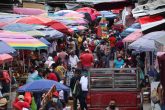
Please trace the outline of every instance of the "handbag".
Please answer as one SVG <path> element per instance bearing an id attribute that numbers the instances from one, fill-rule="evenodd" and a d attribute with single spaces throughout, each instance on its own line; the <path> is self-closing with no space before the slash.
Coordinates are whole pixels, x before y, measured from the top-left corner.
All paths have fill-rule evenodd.
<path id="1" fill-rule="evenodd" d="M 74 97 L 78 97 L 81 93 L 81 86 L 78 82 L 77 80 L 73 90 L 73 95 Z"/>

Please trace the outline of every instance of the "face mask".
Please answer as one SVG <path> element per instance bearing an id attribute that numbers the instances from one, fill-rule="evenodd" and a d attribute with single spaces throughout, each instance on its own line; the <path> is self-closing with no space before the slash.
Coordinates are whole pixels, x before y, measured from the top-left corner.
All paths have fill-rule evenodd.
<path id="1" fill-rule="evenodd" d="M 119 62 L 121 59 L 122 58 L 118 58 Z"/>
<path id="2" fill-rule="evenodd" d="M 59 98 L 52 98 L 52 101 L 56 103 L 57 103 L 58 99 Z"/>
<path id="3" fill-rule="evenodd" d="M 110 105 L 110 109 L 115 110 L 115 107 L 117 106 L 113 105 Z"/>
<path id="4" fill-rule="evenodd" d="M 53 72 L 53 69 L 50 69 L 51 72 Z"/>

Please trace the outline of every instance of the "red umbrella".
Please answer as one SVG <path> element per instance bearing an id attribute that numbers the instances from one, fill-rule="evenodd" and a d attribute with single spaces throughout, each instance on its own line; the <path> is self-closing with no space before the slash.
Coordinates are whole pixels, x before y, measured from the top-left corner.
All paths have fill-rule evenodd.
<path id="1" fill-rule="evenodd" d="M 159 15 L 154 15 L 156 16 L 147 16 L 139 18 L 139 23 L 142 24 L 151 23 L 152 22 L 159 21 L 163 19 L 163 17 Z"/>
<path id="2" fill-rule="evenodd" d="M 27 16 L 29 17 L 24 17 L 16 20 L 15 23 L 19 23 L 30 24 L 36 24 L 43 25 L 52 21 L 52 19 L 40 16 Z"/>
<path id="3" fill-rule="evenodd" d="M 11 55 L 7 54 L 0 54 L 0 64 L 2 64 L 6 62 L 9 62 L 13 60 L 13 57 Z"/>
<path id="4" fill-rule="evenodd" d="M 98 15 L 100 15 L 100 13 L 96 10 L 92 8 L 86 7 L 82 7 L 84 8 L 79 8 L 79 9 L 75 11 L 80 12 L 82 12 L 89 13 L 93 21 L 94 20 L 95 20 Z"/>
<path id="5" fill-rule="evenodd" d="M 71 35 L 75 32 L 73 30 L 68 27 L 64 24 L 58 21 L 54 20 L 53 21 L 46 24 L 45 25 L 53 28 L 54 29 L 55 29 L 65 34 Z"/>

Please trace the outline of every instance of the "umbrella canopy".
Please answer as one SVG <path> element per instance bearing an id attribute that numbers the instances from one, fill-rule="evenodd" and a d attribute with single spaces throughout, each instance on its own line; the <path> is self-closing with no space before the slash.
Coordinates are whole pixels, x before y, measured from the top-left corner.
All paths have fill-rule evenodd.
<path id="1" fill-rule="evenodd" d="M 11 55 L 7 54 L 0 54 L 0 64 L 1 64 L 12 61 L 13 59 L 13 57 Z"/>
<path id="2" fill-rule="evenodd" d="M 12 47 L 16 49 L 25 49 L 32 50 L 39 49 L 43 49 L 47 48 L 47 45 L 46 45 L 37 39 L 36 39 L 31 36 L 25 34 L 14 32 L 12 32 L 0 31 L 0 40 L 1 40 L 5 42 Z"/>
<path id="3" fill-rule="evenodd" d="M 155 40 L 161 37 L 165 37 L 165 31 L 154 31 L 156 32 L 152 32 L 147 34 L 143 36 L 143 38 L 153 40 Z"/>
<path id="4" fill-rule="evenodd" d="M 71 29 L 75 31 L 79 31 L 86 30 L 88 28 L 84 26 L 70 26 Z"/>
<path id="5" fill-rule="evenodd" d="M 62 90 L 67 91 L 71 90 L 66 86 L 60 83 L 55 81 L 42 79 L 43 80 L 37 80 L 24 85 L 24 86 L 21 87 L 16 91 L 21 92 L 28 92 L 26 91 L 31 92 L 44 92 L 48 91 L 51 87 L 55 85 L 55 86 L 57 90 L 58 91 Z"/>
<path id="6" fill-rule="evenodd" d="M 30 15 L 38 15 L 46 13 L 45 10 L 38 9 L 30 8 L 22 8 L 14 7 L 13 10 L 13 12 L 17 14 Z"/>
<path id="7" fill-rule="evenodd" d="M 52 44 L 44 38 L 42 36 L 39 40 L 45 44 L 48 45 Z"/>
<path id="8" fill-rule="evenodd" d="M 21 33 L 17 32 L 5 31 L 0 31 L 0 38 L 17 38 L 21 39 L 28 38 L 33 38 L 33 37 L 26 34 Z"/>
<path id="9" fill-rule="evenodd" d="M 140 52 L 145 51 L 157 51 L 158 47 L 158 44 L 153 40 L 146 39 L 142 38 L 139 38 L 139 39 L 135 41 L 128 46 L 129 49 L 133 49 L 137 51 L 142 51 Z"/>
<path id="10" fill-rule="evenodd" d="M 84 18 L 84 15 L 81 13 L 74 11 L 75 12 L 71 12 L 64 15 L 66 17 L 71 17 Z"/>
<path id="11" fill-rule="evenodd" d="M 117 16 L 118 15 L 114 14 L 110 11 L 100 11 L 101 15 L 96 17 L 99 18 L 104 17 L 107 18 L 116 18 Z"/>
<path id="12" fill-rule="evenodd" d="M 37 30 L 45 34 L 45 38 L 48 39 L 52 39 L 61 38 L 65 36 L 62 32 L 56 30 L 50 27 L 43 27 L 39 28 L 36 28 Z"/>
<path id="13" fill-rule="evenodd" d="M 62 17 L 55 18 L 57 17 L 52 17 L 52 19 L 56 20 L 63 23 L 63 24 L 68 25 L 78 25 L 83 24 L 81 25 L 86 24 L 88 24 L 88 21 L 82 18 L 80 19 L 70 17 L 66 17 L 60 18 Z"/>
<path id="14" fill-rule="evenodd" d="M 155 39 L 155 41 L 163 45 L 164 47 L 165 45 L 165 36 L 163 36 L 157 39 Z"/>
<path id="15" fill-rule="evenodd" d="M 47 47 L 48 46 L 37 39 L 33 38 L 34 39 L 30 39 L 26 38 L 28 39 L 22 38 L 24 39 L 19 38 L 21 39 L 17 38 L 1 38 L 0 36 L 0 40 L 4 41 L 5 42 L 12 47 L 16 49 L 31 50 L 42 49 L 46 49 Z"/>
<path id="16" fill-rule="evenodd" d="M 9 45 L 2 41 L 0 41 L 0 54 L 9 53 L 14 53 L 16 50 L 13 48 L 9 46 Z"/>
<path id="17" fill-rule="evenodd" d="M 46 34 L 40 31 L 36 30 L 34 30 L 30 31 L 22 32 L 24 33 L 31 36 L 36 37 L 42 37 L 46 36 Z"/>
<path id="18" fill-rule="evenodd" d="M 135 41 L 141 37 L 143 36 L 141 35 L 143 35 L 141 30 L 137 29 L 139 30 L 137 30 L 130 34 L 121 41 L 126 42 L 131 42 Z"/>
<path id="19" fill-rule="evenodd" d="M 84 8 L 79 8 L 79 9 L 75 11 L 80 12 L 84 12 L 89 13 L 93 21 L 94 20 L 95 20 L 98 15 L 99 17 L 100 13 L 98 11 L 92 8 L 86 7 L 82 7 Z"/>
<path id="20" fill-rule="evenodd" d="M 55 16 L 64 16 L 66 14 L 70 13 L 74 13 L 76 11 L 70 10 L 61 10 L 54 13 Z"/>
<path id="21" fill-rule="evenodd" d="M 1 28 L 5 30 L 19 32 L 30 31 L 34 29 L 35 25 L 32 25 L 20 23 L 11 23 L 13 24 L 9 24 Z"/>
<path id="22" fill-rule="evenodd" d="M 2 23 L 6 23 L 7 24 L 11 23 L 19 18 L 25 17 L 26 15 L 10 14 L 8 13 L 0 13 L 0 22 Z"/>
<path id="23" fill-rule="evenodd" d="M 19 19 L 15 21 L 15 23 L 19 23 L 30 24 L 36 24 L 43 25 L 52 21 L 50 18 L 48 18 L 40 16 L 26 16 L 28 17 L 24 17 Z"/>
<path id="24" fill-rule="evenodd" d="M 141 29 L 141 27 L 139 23 L 135 23 L 133 24 L 126 29 L 121 33 L 122 38 L 124 38 L 138 29 Z"/>
<path id="25" fill-rule="evenodd" d="M 64 24 L 58 21 L 55 21 L 55 20 L 51 22 L 46 24 L 48 26 L 61 32 L 65 34 L 71 35 L 75 32 L 73 30 L 68 27 Z"/>

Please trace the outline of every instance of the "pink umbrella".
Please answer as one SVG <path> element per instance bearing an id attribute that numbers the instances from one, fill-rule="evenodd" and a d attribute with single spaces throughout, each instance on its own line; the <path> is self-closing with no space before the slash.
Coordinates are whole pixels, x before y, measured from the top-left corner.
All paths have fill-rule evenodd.
<path id="1" fill-rule="evenodd" d="M 64 15 L 64 17 L 70 17 L 83 18 L 84 16 L 84 15 L 75 11 L 76 12 L 71 12 Z"/>
<path id="2" fill-rule="evenodd" d="M 16 38 L 23 39 L 27 39 L 25 38 L 32 39 L 33 39 L 33 37 L 25 34 L 16 32 L 4 31 L 0 31 L 0 38 L 14 38 L 18 39 Z"/>
<path id="3" fill-rule="evenodd" d="M 76 27 L 80 30 L 84 30 L 88 28 L 84 26 L 83 26 L 78 26 Z"/>
<path id="4" fill-rule="evenodd" d="M 143 36 L 141 35 L 143 35 L 141 30 L 139 29 L 137 30 L 126 37 L 121 41 L 126 42 L 131 42 L 135 41 L 141 37 Z"/>
<path id="5" fill-rule="evenodd" d="M 0 64 L 1 64 L 12 61 L 13 59 L 13 57 L 11 55 L 7 54 L 0 54 Z"/>
<path id="6" fill-rule="evenodd" d="M 79 8 L 79 9 L 75 11 L 80 12 L 82 12 L 89 13 L 91 17 L 92 20 L 95 20 L 98 15 L 99 17 L 100 13 L 98 11 L 92 8 L 86 7 L 82 7 L 84 8 Z"/>
<path id="7" fill-rule="evenodd" d="M 18 8 L 16 7 L 13 9 L 14 13 L 18 14 L 27 15 L 38 15 L 46 13 L 44 10 L 31 8 Z"/>
<path id="8" fill-rule="evenodd" d="M 8 24 L 6 23 L 0 22 L 0 27 L 2 27 Z"/>

